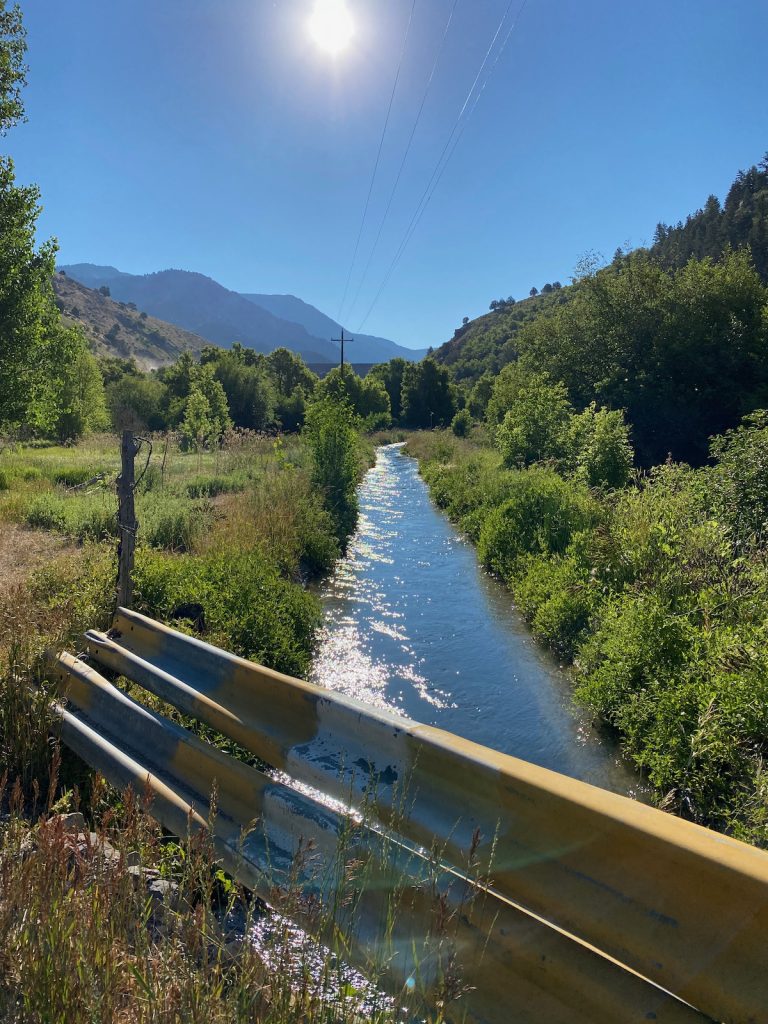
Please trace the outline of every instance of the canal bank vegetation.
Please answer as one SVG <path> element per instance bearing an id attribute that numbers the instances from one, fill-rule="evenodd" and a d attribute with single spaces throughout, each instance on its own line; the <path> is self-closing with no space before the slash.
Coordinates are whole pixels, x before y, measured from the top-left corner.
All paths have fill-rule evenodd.
<path id="1" fill-rule="evenodd" d="M 712 464 L 698 469 L 669 461 L 646 472 L 630 472 L 631 450 L 623 415 L 591 407 L 579 414 L 566 406 L 562 389 L 533 374 L 530 396 L 520 395 L 521 377 L 517 368 L 503 372 L 493 393 L 497 402 L 514 377 L 515 409 L 504 414 L 501 425 L 464 440 L 447 431 L 415 434 L 406 449 L 418 458 L 434 499 L 476 544 L 481 562 L 508 584 L 536 636 L 574 666 L 577 698 L 618 731 L 625 749 L 651 781 L 662 807 L 762 846 L 768 845 L 768 782 L 763 764 L 768 740 L 768 564 L 765 533 L 768 520 L 768 412 L 755 412 L 737 428 L 711 441 Z"/>

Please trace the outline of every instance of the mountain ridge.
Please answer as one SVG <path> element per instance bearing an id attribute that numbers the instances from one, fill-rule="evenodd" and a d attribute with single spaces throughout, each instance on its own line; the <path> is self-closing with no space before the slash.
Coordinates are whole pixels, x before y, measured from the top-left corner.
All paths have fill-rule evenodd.
<path id="1" fill-rule="evenodd" d="M 169 269 L 143 275 L 128 274 L 113 266 L 80 263 L 61 265 L 58 269 L 74 280 L 92 289 L 108 288 L 112 298 L 124 303 L 132 303 L 147 314 L 199 336 L 212 343 L 227 348 L 237 341 L 256 351 L 267 353 L 282 345 L 301 355 L 307 363 L 328 364 L 338 362 L 340 348 L 332 340 L 342 328 L 319 310 L 295 296 L 270 296 L 257 293 L 241 294 L 228 289 L 210 277 L 193 271 Z M 426 350 L 410 350 L 389 340 L 365 335 L 354 351 L 354 360 L 361 362 L 384 362 L 396 355 L 418 361 Z M 299 321 L 283 317 L 257 302 L 259 297 L 274 308 L 284 307 L 299 316 Z M 315 325 L 320 333 L 307 330 L 306 323 Z"/>

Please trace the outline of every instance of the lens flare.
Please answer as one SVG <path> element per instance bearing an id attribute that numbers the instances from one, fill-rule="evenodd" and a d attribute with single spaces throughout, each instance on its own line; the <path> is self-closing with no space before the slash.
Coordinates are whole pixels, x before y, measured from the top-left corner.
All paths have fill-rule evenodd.
<path id="1" fill-rule="evenodd" d="M 354 33 L 354 25 L 349 11 L 344 0 L 316 0 L 315 7 L 309 22 L 309 30 L 317 45 L 332 56 L 337 56 L 348 47 Z"/>

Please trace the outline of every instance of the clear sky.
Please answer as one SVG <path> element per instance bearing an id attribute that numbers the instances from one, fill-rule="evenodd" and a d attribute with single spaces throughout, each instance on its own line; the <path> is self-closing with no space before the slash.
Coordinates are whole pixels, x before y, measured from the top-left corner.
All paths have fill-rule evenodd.
<path id="1" fill-rule="evenodd" d="M 173 267 L 199 271 L 238 291 L 293 292 L 336 318 L 339 310 L 413 0 L 345 0 L 356 27 L 351 46 L 335 59 L 318 48 L 307 28 L 314 0 L 21 0 L 29 33 L 30 85 L 26 95 L 28 122 L 0 141 L 15 158 L 19 179 L 41 185 L 44 207 L 39 234 L 59 238 L 61 262 L 108 263 L 135 274 Z M 569 278 L 579 258 L 591 250 L 610 256 L 618 245 L 650 241 L 657 221 L 675 222 L 701 205 L 712 191 L 722 198 L 737 170 L 757 162 L 768 149 L 768 1 L 758 0 L 528 0 L 494 69 L 432 199 L 364 330 L 413 346 L 441 344 L 466 315 L 479 315 L 494 297 L 526 295 L 531 286 Z M 355 306 L 344 311 L 345 326 L 357 330 L 386 273 L 504 13 L 509 0 L 457 0 L 455 15 L 381 240 Z M 354 298 L 435 58 L 453 0 L 418 0 L 347 304 Z M 513 0 L 497 49 L 523 1 Z"/>

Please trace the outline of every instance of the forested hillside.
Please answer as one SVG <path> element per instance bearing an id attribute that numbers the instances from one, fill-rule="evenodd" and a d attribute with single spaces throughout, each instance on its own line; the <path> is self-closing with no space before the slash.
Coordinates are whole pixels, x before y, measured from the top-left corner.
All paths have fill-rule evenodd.
<path id="1" fill-rule="evenodd" d="M 768 282 L 768 153 L 760 164 L 738 174 L 722 205 L 716 196 L 710 195 L 704 207 L 674 226 L 658 223 L 650 252 L 666 268 L 679 268 L 692 256 L 700 260 L 708 256 L 718 258 L 728 246 L 737 249 L 749 247 L 754 265 L 764 282 Z"/>
<path id="2" fill-rule="evenodd" d="M 659 225 L 655 246 L 625 254 L 619 251 L 607 267 L 583 266 L 573 284 L 562 289 L 547 285 L 547 293 L 516 303 L 494 303 L 492 312 L 464 326 L 435 355 L 465 387 L 489 381 L 503 366 L 519 360 L 525 368 L 564 385 L 568 399 L 579 410 L 591 402 L 626 411 L 639 462 L 647 467 L 672 456 L 698 465 L 707 459 L 709 437 L 736 426 L 742 416 L 768 403 L 768 292 L 765 285 L 768 220 L 768 170 L 765 162 L 738 176 L 722 208 L 711 198 L 705 209 L 674 229 Z M 469 401 L 474 415 L 485 414 L 477 395 Z"/>

